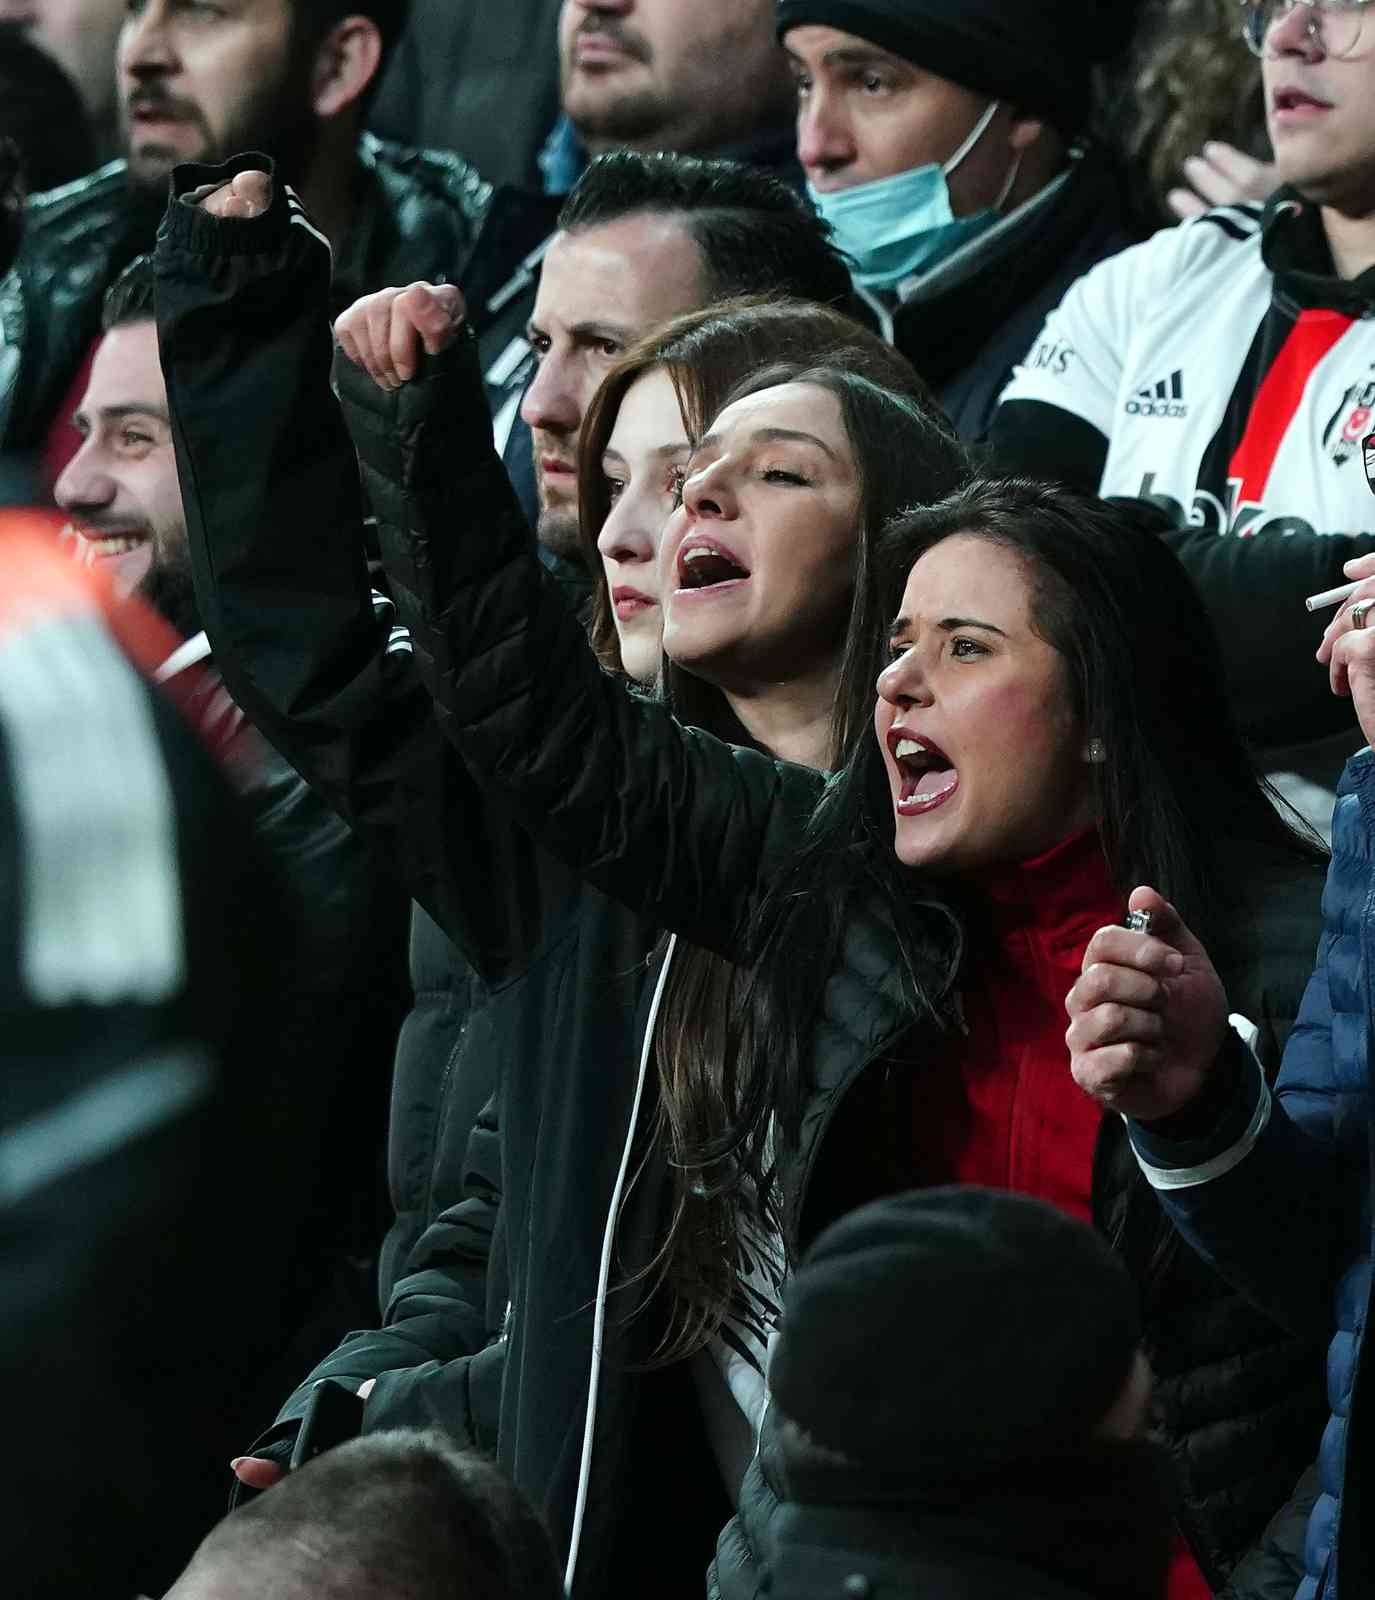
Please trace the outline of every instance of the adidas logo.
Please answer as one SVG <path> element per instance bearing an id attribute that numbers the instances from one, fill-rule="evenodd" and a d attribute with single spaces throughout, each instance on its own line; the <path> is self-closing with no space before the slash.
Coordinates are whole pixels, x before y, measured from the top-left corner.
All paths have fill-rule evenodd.
<path id="1" fill-rule="evenodd" d="M 1144 417 L 1180 419 L 1187 417 L 1188 409 L 1183 402 L 1182 370 L 1176 369 L 1166 378 L 1140 389 L 1127 401 L 1125 409 L 1128 415 Z"/>

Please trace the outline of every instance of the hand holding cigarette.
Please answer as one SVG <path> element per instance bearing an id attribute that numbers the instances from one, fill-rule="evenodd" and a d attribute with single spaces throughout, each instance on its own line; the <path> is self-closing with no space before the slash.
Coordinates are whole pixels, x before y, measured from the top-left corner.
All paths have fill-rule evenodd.
<path id="1" fill-rule="evenodd" d="M 1344 568 L 1351 580 L 1335 615 L 1325 631 L 1316 658 L 1328 668 L 1333 694 L 1351 698 L 1367 742 L 1375 744 L 1375 555 L 1366 555 L 1346 562 Z"/>

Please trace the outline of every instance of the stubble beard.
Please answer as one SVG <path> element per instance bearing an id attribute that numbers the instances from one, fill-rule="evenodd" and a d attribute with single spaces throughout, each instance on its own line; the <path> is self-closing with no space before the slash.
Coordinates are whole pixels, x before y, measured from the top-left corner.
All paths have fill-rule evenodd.
<path id="1" fill-rule="evenodd" d="M 560 505 L 542 509 L 538 520 L 537 537 L 542 546 L 560 559 L 579 564 L 583 558 L 579 520 L 576 508 Z"/>
<path id="2" fill-rule="evenodd" d="M 126 119 L 122 128 L 131 201 L 137 206 L 156 206 L 159 212 L 166 201 L 167 182 L 174 167 L 184 161 L 217 165 L 248 151 L 259 151 L 271 156 L 283 178 L 299 185 L 310 166 L 318 139 L 318 131 L 309 100 L 309 67 L 289 59 L 280 76 L 249 91 L 220 139 L 216 139 L 199 107 L 194 119 L 202 140 L 201 150 L 185 155 L 167 146 L 149 145 L 137 159 L 130 150 L 131 130 Z"/>
<path id="3" fill-rule="evenodd" d="M 202 630 L 192 575 L 188 542 L 185 528 L 152 533 L 153 556 L 151 566 L 137 586 L 135 593 L 185 638 L 191 638 Z"/>

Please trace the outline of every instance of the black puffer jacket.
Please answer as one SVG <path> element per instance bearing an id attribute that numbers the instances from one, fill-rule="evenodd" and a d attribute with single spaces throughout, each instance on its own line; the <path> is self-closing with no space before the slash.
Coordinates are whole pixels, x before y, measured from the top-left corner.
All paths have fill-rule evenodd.
<path id="1" fill-rule="evenodd" d="M 103 294 L 123 267 L 140 252 L 152 249 L 161 203 L 154 212 L 130 204 L 125 162 L 115 161 L 71 185 L 33 196 L 26 207 L 22 245 L 10 270 L 0 282 L 0 450 L 22 449 L 38 443 L 99 329 Z M 465 160 L 444 152 L 406 148 L 364 134 L 358 146 L 358 199 L 354 222 L 336 260 L 333 309 L 341 310 L 366 291 L 442 274 L 456 280 L 471 251 L 491 198 L 491 188 Z"/>
<path id="2" fill-rule="evenodd" d="M 452 380 L 431 397 L 431 422 L 409 451 L 406 530 L 383 527 L 384 553 L 444 730 L 473 768 L 483 770 L 517 815 L 593 883 L 694 942 L 741 960 L 749 911 L 792 851 L 821 779 L 682 730 L 662 711 L 635 701 L 597 671 L 564 604 L 541 574 L 496 464 L 473 446 L 481 441 L 476 362 L 461 350 L 446 362 Z M 1136 1166 L 1119 1122 L 1106 1119 L 1095 1162 L 1094 1209 L 1099 1225 L 1127 1259 L 1145 1295 L 1151 1348 L 1160 1381 L 1160 1425 L 1173 1465 L 1182 1522 L 1205 1572 L 1220 1582 L 1312 1458 L 1321 1406 L 1317 1353 L 1288 1339 L 1180 1248 Z M 855 1146 L 832 1133 L 853 1109 L 864 1115 L 867 1067 L 889 1057 L 916 1064 L 940 1050 L 936 1036 L 916 1028 L 891 929 L 876 915 L 851 920 L 842 961 L 827 987 L 801 1141 L 785 1172 L 788 1234 L 800 1246 L 838 1209 L 869 1197 L 853 1172 L 836 1170 L 827 1153 Z M 1321 869 L 1302 866 L 1264 893 L 1270 933 L 1258 958 L 1228 975 L 1234 1007 L 1271 1026 L 1271 1056 L 1298 1004 L 1316 928 Z M 960 969 L 963 939 L 952 911 L 931 899 L 924 947 L 912 953 L 929 993 L 951 999 Z M 673 816 L 676 847 L 665 849 L 664 815 Z M 340 369 L 346 396 L 359 385 Z"/>
<path id="3" fill-rule="evenodd" d="M 348 447 L 326 386 L 329 347 L 319 313 L 328 267 L 280 203 L 258 220 L 229 227 L 174 205 L 158 253 L 160 328 L 183 482 L 224 481 L 226 466 L 205 395 L 225 340 L 235 340 L 237 380 L 263 404 L 244 408 L 248 458 L 281 463 L 277 495 L 249 489 L 188 509 L 201 603 L 236 693 L 363 825 L 396 826 L 409 882 L 465 950 L 481 922 L 506 926 L 507 988 L 520 995 L 491 1037 L 499 1059 L 501 1218 L 484 1280 L 479 1196 L 462 1198 L 421 1237 L 382 1328 L 337 1353 L 340 1377 L 381 1376 L 366 1413 L 369 1427 L 391 1419 L 390 1405 L 426 1402 L 453 1432 L 490 1442 L 566 1544 L 582 1528 L 576 1593 L 600 1593 L 636 1472 L 635 1423 L 655 1385 L 631 1375 L 655 1336 L 635 1275 L 654 1253 L 665 1199 L 662 1163 L 651 1162 L 628 1192 L 613 1233 L 617 1293 L 598 1295 L 598 1273 L 622 1155 L 636 1171 L 655 1096 L 638 1049 L 647 1027 L 656 929 L 669 923 L 694 942 L 738 956 L 748 907 L 791 847 L 816 795 L 817 776 L 683 731 L 657 708 L 632 702 L 595 668 L 561 589 L 545 578 L 488 437 L 477 365 L 466 347 L 396 395 L 384 395 L 347 365 L 337 373 L 401 594 L 418 627 L 417 653 L 387 651 L 389 624 L 374 620 L 357 554 L 339 531 L 357 523 L 357 487 L 340 468 Z M 1281 1504 L 1315 1447 L 1320 1396 L 1308 1406 L 1298 1374 L 1313 1360 L 1208 1278 L 1181 1265 L 1117 1129 L 1108 1124 L 1093 1185 L 1099 1215 L 1150 1289 L 1165 1403 L 1185 1525 L 1205 1568 L 1225 1571 Z M 789 1220 L 800 1239 L 867 1192 L 829 1157 L 835 1120 L 861 1112 L 872 1066 L 896 1055 L 918 1067 L 936 1040 L 914 1026 L 891 926 L 858 912 L 824 1001 L 802 1148 L 787 1170 Z M 1275 919 L 1264 962 L 1238 977 L 1235 1004 L 1282 1033 L 1306 977 L 1312 944 L 1296 891 L 1268 906 Z M 310 658 L 261 646 L 299 634 L 299 604 L 288 572 L 265 566 L 259 510 L 287 519 L 316 604 L 317 650 Z M 915 960 L 930 994 L 950 998 L 963 943 L 952 911 L 931 899 Z M 494 787 L 476 810 L 470 768 L 437 745 L 433 713 L 415 700 L 417 663 L 436 694 L 445 728 Z M 552 856 L 510 843 L 513 818 L 539 830 Z M 589 1387 L 593 1325 L 600 1306 L 606 1315 L 600 1372 Z M 667 816 L 681 819 L 684 851 L 664 851 Z M 534 959 L 509 960 L 533 928 L 544 930 Z M 591 1461 L 581 1522 L 575 1507 L 583 1460 Z M 510 1309 L 497 1327 L 503 1280 Z"/>

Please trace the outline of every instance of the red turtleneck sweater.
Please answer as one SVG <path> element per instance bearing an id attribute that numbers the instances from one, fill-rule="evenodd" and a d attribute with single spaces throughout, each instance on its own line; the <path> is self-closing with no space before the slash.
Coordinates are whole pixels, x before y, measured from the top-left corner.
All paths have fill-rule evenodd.
<path id="1" fill-rule="evenodd" d="M 1092 1221 L 1092 1171 L 1102 1113 L 1074 1083 L 1069 1068 L 1064 1000 L 1079 975 L 1086 944 L 1099 927 L 1122 920 L 1126 906 L 1111 881 L 1097 831 L 1087 829 L 1030 861 L 975 876 L 966 923 L 969 943 L 961 998 L 967 1034 L 951 1042 L 941 1062 L 914 1076 L 913 1097 L 913 1164 L 919 1182 L 979 1184 L 1038 1196 L 1086 1222 Z M 1177 1537 L 1167 1600 L 1209 1600 L 1212 1591 L 1182 1540 Z"/>

